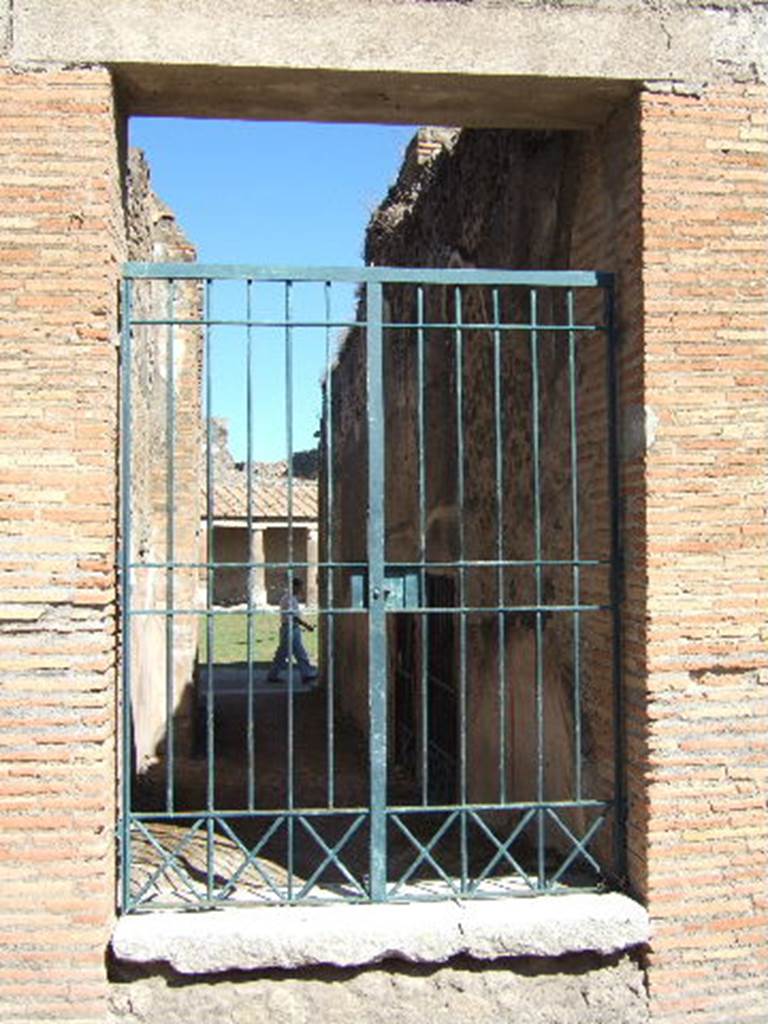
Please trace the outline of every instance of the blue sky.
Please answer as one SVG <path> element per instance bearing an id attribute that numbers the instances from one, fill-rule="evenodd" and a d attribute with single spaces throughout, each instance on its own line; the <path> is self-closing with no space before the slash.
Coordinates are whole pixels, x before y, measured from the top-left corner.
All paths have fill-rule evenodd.
<path id="1" fill-rule="evenodd" d="M 130 142 L 147 152 L 154 190 L 171 206 L 188 238 L 197 246 L 200 262 L 281 265 L 361 265 L 363 238 L 368 218 L 395 178 L 413 127 L 397 126 L 211 121 L 193 119 L 135 118 L 130 123 Z M 268 460 L 286 457 L 282 346 L 278 338 L 261 338 L 257 355 L 256 408 L 258 421 L 253 434 L 253 458 Z M 214 338 L 214 414 L 230 419 L 231 446 L 236 459 L 245 459 L 243 337 Z M 319 381 L 326 363 L 323 339 L 306 335 L 296 339 L 294 414 L 294 450 L 312 446 L 319 413 Z"/>

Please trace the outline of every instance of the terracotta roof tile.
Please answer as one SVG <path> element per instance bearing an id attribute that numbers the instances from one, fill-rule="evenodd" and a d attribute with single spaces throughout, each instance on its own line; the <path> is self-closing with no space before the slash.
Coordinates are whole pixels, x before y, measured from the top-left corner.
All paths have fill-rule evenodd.
<path id="1" fill-rule="evenodd" d="M 259 519 L 286 519 L 288 514 L 288 480 L 262 480 L 254 478 L 252 484 L 252 517 Z M 247 518 L 247 478 L 244 473 L 241 480 L 232 478 L 214 483 L 213 515 L 215 519 L 237 518 L 242 519 Z M 292 490 L 292 509 L 294 517 L 317 519 L 317 481 L 294 480 Z M 206 516 L 204 494 L 203 515 Z"/>

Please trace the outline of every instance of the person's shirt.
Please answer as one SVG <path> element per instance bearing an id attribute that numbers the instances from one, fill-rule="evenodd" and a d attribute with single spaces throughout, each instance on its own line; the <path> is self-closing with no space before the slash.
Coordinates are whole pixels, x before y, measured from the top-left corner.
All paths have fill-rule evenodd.
<path id="1" fill-rule="evenodd" d="M 285 621 L 290 621 L 293 616 L 299 614 L 299 601 L 295 594 L 287 590 L 281 596 L 279 604 L 281 615 Z"/>

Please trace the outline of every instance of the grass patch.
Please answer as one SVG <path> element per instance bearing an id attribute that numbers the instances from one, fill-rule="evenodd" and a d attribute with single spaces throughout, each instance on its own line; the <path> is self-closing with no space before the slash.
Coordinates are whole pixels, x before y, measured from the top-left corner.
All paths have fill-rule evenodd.
<path id="1" fill-rule="evenodd" d="M 247 637 L 248 617 L 245 613 L 213 614 L 213 662 L 218 664 L 248 661 L 248 642 Z M 258 612 L 251 617 L 251 659 L 257 662 L 270 662 L 279 643 L 280 613 L 268 614 Z M 199 661 L 204 662 L 208 660 L 208 634 L 206 618 L 201 617 L 200 628 Z M 302 631 L 304 644 L 312 661 L 317 661 L 317 632 Z M 312 624 L 316 624 L 316 617 L 308 613 L 304 618 Z"/>

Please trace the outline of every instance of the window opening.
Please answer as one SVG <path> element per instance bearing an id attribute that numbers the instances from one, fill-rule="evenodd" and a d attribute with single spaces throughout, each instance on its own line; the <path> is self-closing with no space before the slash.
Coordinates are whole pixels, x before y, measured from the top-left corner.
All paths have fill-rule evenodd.
<path id="1" fill-rule="evenodd" d="M 621 852 L 621 773 L 614 730 L 619 680 L 619 641 L 615 346 L 610 276 L 592 273 L 356 268 L 347 270 L 133 264 L 126 266 L 122 308 L 122 472 L 123 776 L 121 830 L 122 910 L 333 901 L 382 901 L 529 894 L 604 883 Z M 323 352 L 315 449 L 296 433 L 298 386 L 309 347 Z M 246 425 L 246 458 L 233 469 L 212 411 L 216 386 L 238 393 Z M 286 455 L 278 471 L 254 460 L 254 438 L 264 430 L 280 432 Z M 282 634 L 293 656 L 283 665 L 271 658 Z M 317 641 L 302 658 L 293 634 Z M 298 612 L 288 599 L 300 579 Z M 213 371 L 226 358 L 226 376 Z"/>

